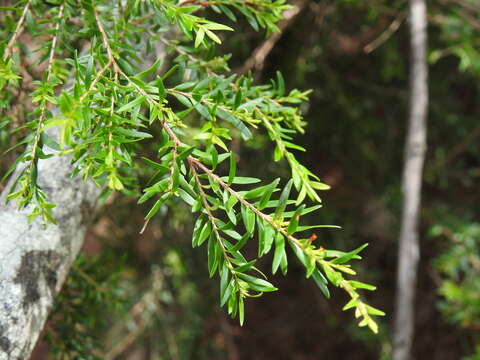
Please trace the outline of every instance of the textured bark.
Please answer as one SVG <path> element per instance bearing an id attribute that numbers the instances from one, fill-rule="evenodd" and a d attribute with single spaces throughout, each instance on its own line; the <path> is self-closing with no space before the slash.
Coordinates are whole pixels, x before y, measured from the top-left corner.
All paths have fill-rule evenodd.
<path id="1" fill-rule="evenodd" d="M 69 157 L 54 157 L 39 161 L 39 182 L 51 201 L 57 204 L 53 214 L 59 224 L 45 227 L 41 219 L 37 218 L 30 222 L 27 220 L 28 209 L 19 212 L 14 201 L 5 204 L 6 189 L 3 193 L 0 206 L 0 360 L 13 359 L 28 359 L 45 322 L 56 295 L 59 291 L 72 263 L 81 247 L 84 239 L 84 235 L 93 214 L 99 190 L 91 183 L 83 181 L 80 177 L 70 178 Z"/>
<path id="2" fill-rule="evenodd" d="M 428 104 L 428 71 L 426 59 L 427 37 L 427 30 L 426 5 L 425 0 L 409 0 L 409 21 L 411 41 L 410 103 L 410 108 L 408 124 L 408 131 L 405 149 L 405 158 L 402 183 L 403 189 L 403 206 L 401 228 L 399 242 L 395 316 L 393 339 L 393 360 L 407 360 L 411 358 L 411 351 L 414 328 L 414 301 L 416 282 L 416 275 L 419 256 L 418 224 L 423 166 L 426 147 L 426 123 Z"/>

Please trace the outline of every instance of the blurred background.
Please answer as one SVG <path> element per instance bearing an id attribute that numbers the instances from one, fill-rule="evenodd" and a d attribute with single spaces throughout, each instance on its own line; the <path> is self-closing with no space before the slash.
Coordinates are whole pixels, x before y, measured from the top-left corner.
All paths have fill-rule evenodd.
<path id="1" fill-rule="evenodd" d="M 330 300 L 325 300 L 313 282 L 304 278 L 304 271 L 293 262 L 286 277 L 276 275 L 272 280 L 281 290 L 246 302 L 246 324 L 241 328 L 218 304 L 218 282 L 208 278 L 205 248 L 191 249 L 192 216 L 181 202 L 168 208 L 139 235 L 146 209 L 139 209 L 135 199 L 119 196 L 108 199 L 99 212 L 87 238 L 82 256 L 75 264 L 35 353 L 33 359 L 56 358 L 62 351 L 74 349 L 79 359 L 259 359 L 283 359 L 306 360 L 335 358 L 354 360 L 390 358 L 401 197 L 400 187 L 408 105 L 409 37 L 406 21 L 406 1 L 368 0 L 307 0 L 293 3 L 298 11 L 289 13 L 289 18 L 280 25 L 283 33 L 267 37 L 254 31 L 246 21 L 232 24 L 237 31 L 225 38 L 221 53 L 233 53 L 229 64 L 233 71 L 251 70 L 258 82 L 268 82 L 278 70 L 282 72 L 289 88 L 313 89 L 310 100 L 303 108 L 308 125 L 306 133 L 295 140 L 308 150 L 298 158 L 333 188 L 323 193 L 323 208 L 313 214 L 308 222 L 341 225 L 343 230 L 325 229 L 317 232 L 316 243 L 327 248 L 350 250 L 366 242 L 370 244 L 356 265 L 361 280 L 378 286 L 378 290 L 365 294 L 368 303 L 388 313 L 381 321 L 378 336 L 356 326 L 352 313 L 340 311 L 347 299 L 344 293 L 334 291 Z M 415 359 L 480 359 L 480 101 L 480 5 L 477 0 L 433 0 L 428 2 L 429 40 L 429 86 L 428 147 L 424 173 L 420 227 L 421 250 L 415 306 L 415 334 L 413 351 Z M 264 135 L 258 134 L 251 142 L 233 144 L 239 155 L 238 169 L 244 174 L 270 180 L 278 176 L 289 177 L 286 165 L 272 161 L 273 147 Z M 261 53 L 260 61 L 251 58 L 257 48 Z M 266 258 L 263 264 L 267 269 L 271 259 Z"/>

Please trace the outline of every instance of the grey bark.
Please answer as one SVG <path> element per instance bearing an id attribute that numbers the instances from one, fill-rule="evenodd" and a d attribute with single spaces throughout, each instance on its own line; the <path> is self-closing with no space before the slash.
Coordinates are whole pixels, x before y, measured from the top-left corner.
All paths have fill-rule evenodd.
<path id="1" fill-rule="evenodd" d="M 411 352 L 414 329 L 414 304 L 417 270 L 419 255 L 418 222 L 420 203 L 423 166 L 426 148 L 426 124 L 428 105 L 428 69 L 426 60 L 427 38 L 427 27 L 426 4 L 425 0 L 409 0 L 409 18 L 411 57 L 410 86 L 410 105 L 402 182 L 403 198 L 403 206 L 399 242 L 394 330 L 393 335 L 393 360 L 406 360 L 411 359 Z"/>
<path id="2" fill-rule="evenodd" d="M 28 359 L 42 329 L 54 301 L 55 296 L 59 291 L 68 273 L 71 264 L 77 255 L 83 243 L 85 233 L 94 211 L 99 189 L 90 182 L 84 182 L 80 177 L 70 178 L 69 157 L 53 157 L 39 161 L 39 182 L 51 201 L 57 204 L 54 214 L 58 224 L 45 226 L 39 217 L 30 222 L 27 220 L 28 209 L 19 212 L 14 201 L 5 204 L 6 189 L 3 194 L 0 209 L 0 360 L 13 359 Z"/>

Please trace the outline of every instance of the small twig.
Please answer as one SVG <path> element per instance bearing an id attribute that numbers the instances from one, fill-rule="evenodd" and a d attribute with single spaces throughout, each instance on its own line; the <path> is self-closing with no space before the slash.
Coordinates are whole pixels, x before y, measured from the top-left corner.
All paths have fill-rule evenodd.
<path id="1" fill-rule="evenodd" d="M 43 101 L 41 106 L 42 106 L 41 112 L 38 121 L 37 128 L 32 147 L 32 157 L 29 165 L 30 171 L 33 171 L 34 166 L 36 166 L 37 156 L 37 152 L 39 147 L 39 143 L 43 129 L 43 123 L 45 120 L 47 105 L 45 101 Z M 47 68 L 47 77 L 46 82 L 48 83 L 51 78 L 54 59 L 55 52 L 59 29 L 61 24 L 61 20 L 63 16 L 64 4 L 62 4 L 59 9 L 58 17 L 58 21 L 55 27 L 55 33 L 52 39 L 52 42 L 49 57 Z"/>
<path id="2" fill-rule="evenodd" d="M 52 71 L 55 52 L 56 45 L 58 38 L 58 33 L 60 28 L 64 10 L 64 4 L 62 4 L 59 9 L 57 23 L 55 27 L 55 34 L 53 37 L 52 41 L 50 54 L 49 56 L 48 67 L 47 82 L 50 80 L 51 76 L 51 71 Z"/>
<path id="3" fill-rule="evenodd" d="M 10 54 L 13 46 L 16 40 L 23 30 L 23 24 L 27 13 L 31 4 L 32 0 L 28 0 L 27 4 L 25 6 L 21 16 L 17 24 L 16 28 L 12 37 L 8 43 L 3 57 L 3 61 L 7 61 L 6 60 Z"/>
<path id="4" fill-rule="evenodd" d="M 109 290 L 101 286 L 93 279 L 80 268 L 74 264 L 72 264 L 71 268 L 77 272 L 85 281 L 97 289 L 98 291 L 107 293 L 108 291 Z"/>
<path id="5" fill-rule="evenodd" d="M 110 59 L 105 66 L 98 72 L 95 78 L 90 85 L 89 89 L 80 97 L 79 102 L 82 103 L 84 99 L 88 96 L 105 71 L 112 65 L 112 61 Z"/>
<path id="6" fill-rule="evenodd" d="M 406 13 L 400 13 L 387 28 L 384 32 L 374 40 L 368 44 L 363 47 L 364 52 L 368 54 L 372 52 L 379 47 L 385 43 L 399 28 L 406 16 Z"/>
<path id="7" fill-rule="evenodd" d="M 109 62 L 113 65 L 114 72 L 119 73 L 120 73 L 120 69 L 118 65 L 115 60 L 112 49 L 111 48 L 108 41 L 108 37 L 104 28 L 98 12 L 96 8 L 94 6 L 93 10 L 97 25 L 102 37 L 102 41 L 106 49 L 108 58 L 109 58 Z"/>
<path id="8" fill-rule="evenodd" d="M 107 360 L 112 360 L 116 358 L 128 349 L 136 340 L 143 332 L 146 329 L 143 321 L 138 328 L 131 332 L 126 335 L 122 340 L 118 342 L 116 346 L 109 351 L 104 357 Z"/>
<path id="9" fill-rule="evenodd" d="M 183 55 L 188 57 L 190 61 L 194 62 L 198 62 L 203 66 L 207 69 L 206 70 L 207 74 L 212 75 L 212 76 L 217 74 L 207 66 L 207 62 L 201 59 L 198 59 L 189 53 L 183 50 L 179 45 L 173 44 L 163 38 L 159 40 L 165 44 L 165 45 L 170 46 L 175 50 L 178 54 Z"/>
<path id="10" fill-rule="evenodd" d="M 282 36 L 284 32 L 294 21 L 297 16 L 306 6 L 309 0 L 303 0 L 298 2 L 298 4 L 285 12 L 283 20 L 278 25 L 280 31 L 272 34 L 269 38 L 257 47 L 249 58 L 245 62 L 241 68 L 236 71 L 239 74 L 245 74 L 252 70 L 259 72 L 262 70 L 265 60 Z"/>
<path id="11" fill-rule="evenodd" d="M 287 231 L 277 224 L 270 216 L 265 214 L 259 210 L 235 191 L 216 175 L 213 171 L 209 169 L 198 160 L 190 156 L 189 160 L 193 162 L 195 166 L 199 168 L 203 171 L 217 183 L 232 195 L 242 204 L 268 223 L 278 232 L 279 232 L 283 235 L 289 240 L 299 246 L 303 249 L 303 247 L 299 240 L 292 236 L 287 233 Z"/>
<path id="12" fill-rule="evenodd" d="M 153 280 L 152 279 L 153 285 L 131 309 L 129 312 L 129 317 L 133 319 L 137 315 L 142 313 L 145 309 L 147 303 L 153 303 L 157 304 L 156 309 L 157 313 L 160 310 L 159 301 L 156 301 L 158 295 L 163 286 L 162 279 L 163 281 L 162 275 L 158 269 L 152 274 Z M 130 332 L 124 337 L 116 343 L 116 345 L 103 356 L 104 359 L 109 360 L 113 360 L 123 353 L 134 343 L 143 332 L 152 320 L 149 316 L 148 322 L 141 319 L 138 322 L 137 327 L 134 331 Z"/>
<path id="13" fill-rule="evenodd" d="M 211 211 L 210 205 L 208 204 L 207 197 L 203 189 L 203 186 L 197 173 L 195 167 L 195 163 L 190 159 L 188 159 L 189 164 L 195 179 L 199 192 L 201 198 L 208 216 L 210 222 L 212 227 L 212 231 L 213 231 L 218 242 L 222 250 L 223 255 L 232 275 L 237 279 L 236 274 L 234 271 L 224 245 L 221 239 L 221 237 L 216 224 L 215 219 Z"/>
<path id="14" fill-rule="evenodd" d="M 480 128 L 477 129 L 469 133 L 469 135 L 455 147 L 449 152 L 448 152 L 446 156 L 433 164 L 428 170 L 427 168 L 429 174 L 435 174 L 464 152 L 468 150 L 469 146 L 477 140 L 480 136 Z"/>

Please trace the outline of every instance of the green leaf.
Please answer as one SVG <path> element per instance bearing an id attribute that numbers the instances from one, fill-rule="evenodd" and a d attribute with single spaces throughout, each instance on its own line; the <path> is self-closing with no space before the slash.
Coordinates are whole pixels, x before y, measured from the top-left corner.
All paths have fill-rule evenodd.
<path id="1" fill-rule="evenodd" d="M 369 318 L 368 321 L 368 326 L 372 331 L 373 333 L 377 334 L 378 332 L 378 326 L 375 321 L 372 320 L 374 319 Z"/>
<path id="2" fill-rule="evenodd" d="M 286 257 L 285 246 L 285 240 L 282 234 L 281 233 L 277 233 L 275 240 L 275 249 L 274 256 L 272 264 L 272 272 L 274 275 L 277 271 L 281 263 L 287 259 Z"/>
<path id="3" fill-rule="evenodd" d="M 315 282 L 320 289 L 322 293 L 327 299 L 330 298 L 330 293 L 327 284 L 326 280 L 317 268 L 312 274 L 312 276 Z"/>
<path id="4" fill-rule="evenodd" d="M 344 311 L 348 310 L 357 306 L 358 302 L 358 297 L 355 297 L 351 299 L 342 309 Z"/>
<path id="5" fill-rule="evenodd" d="M 118 127 L 114 129 L 115 132 L 125 136 L 137 138 L 142 139 L 146 138 L 150 138 L 154 137 L 150 134 L 145 132 L 138 131 L 133 129 L 129 129 Z"/>
<path id="6" fill-rule="evenodd" d="M 61 148 L 59 144 L 44 132 L 42 132 L 40 136 L 41 136 L 41 139 L 42 143 L 46 145 L 50 148 L 54 150 L 61 151 Z"/>
<path id="7" fill-rule="evenodd" d="M 202 28 L 200 28 L 197 32 L 195 42 L 194 44 L 195 48 L 199 47 L 202 43 L 204 38 L 205 32 L 206 31 Z"/>
<path id="8" fill-rule="evenodd" d="M 227 301 L 228 301 L 232 294 L 234 287 L 234 280 L 232 279 L 227 285 L 227 286 L 222 294 L 221 292 L 220 305 L 221 306 L 223 307 Z"/>
<path id="9" fill-rule="evenodd" d="M 170 76 L 180 67 L 178 66 L 180 65 L 176 64 L 168 70 L 162 77 L 163 81 L 169 77 Z M 162 86 L 163 84 L 163 82 L 162 81 Z"/>
<path id="10" fill-rule="evenodd" d="M 243 98 L 242 94 L 242 90 L 240 88 L 235 95 L 234 104 L 234 108 L 237 109 L 240 105 Z"/>
<path id="11" fill-rule="evenodd" d="M 331 267 L 324 263 L 322 263 L 322 267 L 328 279 L 334 286 L 338 286 L 339 282 L 343 279 L 342 274 L 337 271 L 333 270 Z"/>
<path id="12" fill-rule="evenodd" d="M 376 286 L 372 285 L 357 281 L 351 280 L 349 282 L 353 287 L 357 289 L 359 288 L 369 290 L 371 291 L 376 290 Z"/>
<path id="13" fill-rule="evenodd" d="M 255 270 L 254 265 L 256 264 L 257 260 L 256 259 L 251 261 L 250 261 L 246 263 L 242 263 L 242 265 L 240 265 L 234 270 L 237 272 L 242 272 L 242 273 L 252 269 L 253 267 Z"/>
<path id="14" fill-rule="evenodd" d="M 199 234 L 197 246 L 201 246 L 211 233 L 212 232 L 212 228 L 210 222 L 207 221 L 204 225 L 202 229 Z"/>
<path id="15" fill-rule="evenodd" d="M 207 36 L 215 42 L 219 44 L 221 44 L 221 41 L 219 37 L 214 33 L 213 32 L 206 29 L 205 28 L 205 32 Z"/>
<path id="16" fill-rule="evenodd" d="M 231 21 L 236 22 L 236 17 L 232 11 L 226 6 L 221 4 L 218 4 L 218 6 L 221 10 Z"/>
<path id="17" fill-rule="evenodd" d="M 182 151 L 181 152 L 177 157 L 177 162 L 179 162 L 184 161 L 187 157 L 191 155 L 195 149 L 194 147 L 188 147 Z"/>
<path id="18" fill-rule="evenodd" d="M 323 183 L 311 181 L 310 183 L 311 187 L 317 190 L 328 190 L 332 188 L 328 185 Z"/>
<path id="19" fill-rule="evenodd" d="M 276 187 L 281 179 L 277 178 L 270 184 L 266 187 L 258 206 L 259 210 L 261 210 L 266 207 L 268 203 L 273 192 L 274 191 L 276 190 Z"/>
<path id="20" fill-rule="evenodd" d="M 255 225 L 255 213 L 251 210 L 245 206 L 241 206 L 241 211 L 242 217 L 247 233 L 251 235 L 254 231 Z"/>
<path id="21" fill-rule="evenodd" d="M 368 246 L 368 243 L 366 243 L 356 249 L 341 256 L 331 261 L 334 264 L 342 264 L 347 262 L 354 258 L 358 258 L 357 255 L 359 253 L 365 248 Z"/>
<path id="22" fill-rule="evenodd" d="M 165 91 L 166 93 L 165 87 L 163 81 L 161 77 L 158 77 L 156 81 L 156 85 L 158 89 L 159 100 L 160 104 L 163 100 L 165 96 Z"/>
<path id="23" fill-rule="evenodd" d="M 137 202 L 139 204 L 141 204 L 145 202 L 156 194 L 158 193 L 155 191 L 147 191 L 146 193 L 141 196 Z"/>
<path id="24" fill-rule="evenodd" d="M 221 118 L 229 122 L 237 128 L 240 132 L 244 140 L 248 140 L 252 138 L 252 134 L 251 132 L 245 124 L 239 119 L 231 113 L 228 112 L 218 107 L 217 111 L 217 115 Z"/>
<path id="25" fill-rule="evenodd" d="M 203 228 L 205 219 L 205 215 L 202 214 L 202 215 L 198 217 L 195 223 L 193 232 L 192 237 L 192 247 L 197 247 L 198 245 L 198 241 L 200 233 Z"/>
<path id="26" fill-rule="evenodd" d="M 134 76 L 134 77 L 138 79 L 142 79 L 152 74 L 157 71 L 160 66 L 162 61 L 161 58 L 158 58 L 150 67 Z"/>
<path id="27" fill-rule="evenodd" d="M 211 22 L 204 24 L 203 27 L 210 30 L 219 30 L 232 31 L 234 30 L 230 27 L 222 24 Z"/>
<path id="28" fill-rule="evenodd" d="M 141 104 L 146 99 L 146 95 L 145 95 L 138 97 L 134 100 L 120 107 L 117 111 L 117 113 L 120 113 L 128 111 L 136 106 Z"/>
<path id="29" fill-rule="evenodd" d="M 310 225 L 308 226 L 298 226 L 296 232 L 301 232 L 317 228 L 332 228 L 339 229 L 342 227 L 335 225 Z"/>
<path id="30" fill-rule="evenodd" d="M 305 208 L 305 204 L 304 203 L 301 207 L 297 208 L 297 209 L 290 220 L 287 230 L 287 234 L 290 235 L 296 232 L 299 223 L 300 215 L 304 209 Z"/>
<path id="31" fill-rule="evenodd" d="M 169 195 L 167 192 L 166 194 L 164 194 L 158 199 L 154 205 L 150 210 L 147 215 L 146 214 L 145 220 L 147 220 L 153 217 L 158 211 L 163 203 L 168 199 Z"/>
<path id="32" fill-rule="evenodd" d="M 236 165 L 235 156 L 233 152 L 230 152 L 230 164 L 228 180 L 227 184 L 230 186 L 233 182 L 236 174 Z"/>
<path id="33" fill-rule="evenodd" d="M 224 302 L 224 296 L 228 286 L 229 286 L 229 271 L 227 263 L 225 262 L 222 266 L 220 278 L 220 300 L 221 306 L 223 306 L 228 298 L 229 293 Z"/>
<path id="34" fill-rule="evenodd" d="M 240 277 L 240 278 L 248 283 L 250 288 L 256 291 L 263 292 L 269 292 L 278 290 L 277 288 L 273 286 L 273 284 L 265 280 L 258 278 L 242 273 L 237 273 L 238 277 Z"/>
<path id="35" fill-rule="evenodd" d="M 285 210 L 290 193 L 293 182 L 292 178 L 287 184 L 282 192 L 279 200 L 279 204 L 275 212 L 274 217 L 275 220 L 278 220 L 282 218 L 284 210 Z"/>
<path id="36" fill-rule="evenodd" d="M 274 241 L 275 237 L 275 229 L 269 224 L 264 222 L 258 217 L 258 231 L 259 241 L 258 256 L 260 257 L 266 254 L 270 251 Z"/>
<path id="37" fill-rule="evenodd" d="M 369 305 L 364 304 L 368 314 L 376 316 L 385 316 L 385 312 L 384 312 Z"/>
<path id="38" fill-rule="evenodd" d="M 154 168 L 158 170 L 160 170 L 165 173 L 166 173 L 170 170 L 169 169 L 168 167 L 161 164 L 153 161 L 145 157 L 142 157 L 143 160 L 149 165 Z"/>
<path id="39" fill-rule="evenodd" d="M 244 302 L 243 297 L 240 296 L 239 299 L 238 304 L 239 318 L 240 326 L 243 326 L 244 322 Z"/>
<path id="40" fill-rule="evenodd" d="M 219 253 L 221 253 L 220 245 L 219 245 L 214 233 L 212 232 L 210 235 L 208 243 L 208 262 L 209 276 L 212 277 L 215 273 L 219 263 Z"/>
<path id="41" fill-rule="evenodd" d="M 184 190 L 182 189 L 177 189 L 178 193 L 180 196 L 188 205 L 193 206 L 195 202 L 195 199 L 189 194 Z"/>
<path id="42" fill-rule="evenodd" d="M 267 185 L 261 186 L 248 191 L 247 193 L 243 195 L 244 199 L 248 200 L 249 199 L 254 199 L 259 197 L 263 195 L 270 187 L 272 188 L 272 192 L 275 191 L 279 181 L 280 181 L 280 178 L 277 178 L 271 183 Z"/>
<path id="43" fill-rule="evenodd" d="M 293 251 L 302 264 L 307 268 L 308 266 L 308 260 L 302 248 L 297 244 L 293 242 L 289 242 L 290 245 Z"/>
<path id="44" fill-rule="evenodd" d="M 277 82 L 277 92 L 278 96 L 283 96 L 285 92 L 285 83 L 284 79 L 282 75 L 279 71 L 276 72 Z"/>
<path id="45" fill-rule="evenodd" d="M 252 184 L 257 183 L 261 181 L 260 179 L 249 177 L 235 177 L 232 182 L 234 184 Z M 228 182 L 229 177 L 221 177 L 221 180 L 225 182 Z"/>

